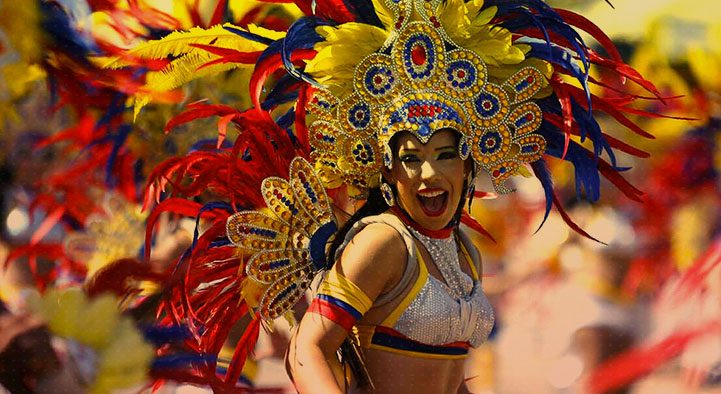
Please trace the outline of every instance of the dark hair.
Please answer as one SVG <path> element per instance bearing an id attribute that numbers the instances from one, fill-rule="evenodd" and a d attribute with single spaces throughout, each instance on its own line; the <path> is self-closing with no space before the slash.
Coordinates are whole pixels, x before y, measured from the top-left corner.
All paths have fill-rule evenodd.
<path id="1" fill-rule="evenodd" d="M 345 239 L 346 236 L 354 224 L 365 217 L 376 215 L 384 212 L 390 208 L 383 198 L 382 193 L 379 188 L 372 188 L 368 190 L 368 196 L 366 201 L 362 207 L 352 215 L 344 225 L 337 231 L 328 251 L 326 260 L 329 268 L 335 261 L 335 254 L 338 249 Z"/>

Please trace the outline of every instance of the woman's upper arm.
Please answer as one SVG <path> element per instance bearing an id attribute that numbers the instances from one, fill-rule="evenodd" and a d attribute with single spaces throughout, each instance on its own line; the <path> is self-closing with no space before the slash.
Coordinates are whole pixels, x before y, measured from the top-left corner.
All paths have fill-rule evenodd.
<path id="1" fill-rule="evenodd" d="M 390 289 L 400 280 L 408 258 L 408 254 L 404 241 L 396 230 L 386 224 L 376 223 L 367 226 L 350 241 L 339 259 L 332 268 L 356 285 L 373 301 L 382 293 Z"/>
<path id="2" fill-rule="evenodd" d="M 317 298 L 303 317 L 288 350 L 288 366 L 301 392 L 333 392 L 332 385 L 337 384 L 342 387 L 343 378 L 335 354 L 348 334 L 348 323 L 331 316 L 326 316 L 327 312 L 313 307 L 323 304 Z M 342 276 L 342 280 L 350 282 L 350 286 L 363 293 L 362 297 L 369 305 L 388 287 L 397 283 L 407 260 L 407 254 L 403 240 L 392 228 L 381 224 L 371 224 L 358 233 L 347 246 L 340 258 L 331 269 L 335 272 L 336 278 Z M 336 321 L 347 323 L 342 325 Z M 309 375 L 315 378 L 308 379 Z"/>
<path id="3" fill-rule="evenodd" d="M 383 224 L 370 224 L 354 236 L 331 269 L 358 288 L 371 303 L 382 293 L 397 283 L 400 279 L 407 260 L 407 253 L 404 242 L 395 229 Z M 306 313 L 299 329 L 299 335 L 334 352 L 346 336 L 347 332 L 345 328 L 322 315 L 314 313 Z"/>

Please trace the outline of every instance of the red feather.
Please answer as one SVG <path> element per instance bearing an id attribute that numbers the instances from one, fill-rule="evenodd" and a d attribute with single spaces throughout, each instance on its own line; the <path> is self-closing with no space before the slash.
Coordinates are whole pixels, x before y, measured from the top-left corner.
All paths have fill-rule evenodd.
<path id="1" fill-rule="evenodd" d="M 620 123 L 633 131 L 639 135 L 649 139 L 654 139 L 656 137 L 642 129 L 623 114 L 623 112 L 631 112 L 627 107 L 618 107 L 611 102 L 595 95 L 591 94 L 591 100 L 594 110 L 601 110 L 612 116 Z M 558 89 L 564 91 L 564 94 L 570 94 L 578 103 L 582 107 L 587 110 L 588 105 L 585 91 L 560 80 L 554 81 L 554 90 Z M 666 116 L 643 112 L 651 116 L 668 117 Z"/>
<path id="2" fill-rule="evenodd" d="M 255 64 L 255 63 L 262 53 L 262 51 L 250 52 L 243 52 L 228 48 L 217 47 L 212 45 L 194 44 L 190 44 L 190 46 L 205 50 L 221 57 L 212 61 L 208 62 L 197 68 L 199 70 L 217 64 L 230 63 L 251 64 Z"/>
<path id="3" fill-rule="evenodd" d="M 628 384 L 659 367 L 667 361 L 681 353 L 692 340 L 707 334 L 717 334 L 721 332 L 721 321 L 713 321 L 699 328 L 682 332 L 675 334 L 652 346 L 642 349 L 636 349 L 623 354 L 604 363 L 593 372 L 589 379 L 588 390 L 592 393 L 604 393 L 608 391 Z"/>
<path id="4" fill-rule="evenodd" d="M 57 206 L 53 211 L 49 212 L 43 221 L 37 229 L 33 233 L 30 240 L 30 245 L 35 245 L 44 238 L 47 234 L 60 220 L 65 212 L 65 208 L 61 206 Z"/>
<path id="5" fill-rule="evenodd" d="M 260 98 L 263 87 L 268 77 L 274 72 L 284 66 L 280 54 L 275 54 L 265 58 L 257 64 L 250 80 L 249 87 L 250 96 L 255 108 L 261 112 L 267 114 L 267 112 L 261 110 Z M 317 51 L 310 49 L 304 49 L 293 52 L 291 56 L 291 61 L 295 62 L 303 60 L 312 59 L 317 53 Z"/>
<path id="6" fill-rule="evenodd" d="M 201 208 L 201 204 L 182 198 L 170 198 L 163 201 L 153 209 L 146 222 L 145 253 L 144 258 L 146 262 L 150 259 L 152 237 L 154 227 L 161 214 L 165 212 L 170 212 L 189 217 L 196 217 Z"/>
<path id="7" fill-rule="evenodd" d="M 588 19 L 571 11 L 563 9 L 555 9 L 558 14 L 568 23 L 573 26 L 577 27 L 589 34 L 601 45 L 612 58 L 622 63 L 622 58 L 618 50 L 611 40 L 601 29 Z"/>
<path id="8" fill-rule="evenodd" d="M 215 8 L 209 23 L 209 26 L 214 26 L 223 23 L 225 15 L 225 12 L 227 8 L 227 0 L 218 0 Z"/>
<path id="9" fill-rule="evenodd" d="M 475 231 L 481 234 L 493 242 L 497 243 L 494 237 L 474 218 L 471 215 L 464 211 L 461 217 L 461 222 Z"/>
<path id="10" fill-rule="evenodd" d="M 561 87 L 563 83 L 558 74 L 554 73 L 549 81 L 555 92 L 558 97 L 560 105 L 562 110 L 563 116 L 562 130 L 564 134 L 564 148 L 561 156 L 561 160 L 565 159 L 570 142 L 570 136 L 573 119 L 572 107 L 569 94 L 566 90 Z"/>
<path id="11" fill-rule="evenodd" d="M 339 24 L 352 22 L 356 19 L 353 13 L 348 8 L 343 0 L 294 0 L 293 2 L 300 8 L 303 13 L 309 16 L 317 16 L 334 21 L 334 22 Z M 281 3 L 286 1 L 277 1 Z"/>
<path id="12" fill-rule="evenodd" d="M 235 384 L 239 379 L 246 361 L 247 357 L 254 349 L 258 339 L 260 327 L 260 318 L 255 318 L 250 320 L 249 325 L 246 327 L 242 336 L 237 343 L 232 359 L 230 363 L 226 377 L 226 384 Z"/>
<path id="13" fill-rule="evenodd" d="M 612 183 L 626 196 L 630 199 L 639 202 L 643 202 L 642 197 L 644 193 L 635 187 L 629 182 L 616 170 L 607 162 L 599 157 L 598 162 L 598 168 L 601 174 Z M 592 152 L 587 153 L 592 156 Z"/>
<path id="14" fill-rule="evenodd" d="M 85 288 L 89 296 L 93 297 L 105 293 L 110 293 L 122 298 L 130 296 L 139 291 L 131 284 L 143 280 L 151 281 L 159 283 L 163 283 L 166 279 L 165 275 L 153 272 L 150 264 L 143 263 L 135 259 L 128 258 L 115 261 L 105 266 L 97 272 L 93 276 L 86 284 Z"/>
<path id="15" fill-rule="evenodd" d="M 308 151 L 310 150 L 308 134 L 308 130 L 306 122 L 307 106 L 308 102 L 312 96 L 314 90 L 312 86 L 308 85 L 303 85 L 300 90 L 298 99 L 295 108 L 296 113 L 295 122 L 295 132 L 301 146 Z"/>
<path id="16" fill-rule="evenodd" d="M 634 147 L 605 133 L 602 133 L 603 137 L 607 140 L 610 146 L 624 152 L 637 157 L 644 158 L 650 157 L 649 153 Z M 561 128 L 562 121 L 559 115 L 548 112 L 544 113 L 544 119 L 555 126 Z M 574 120 L 572 122 L 571 134 L 579 136 L 580 132 L 578 125 Z"/>
<path id="17" fill-rule="evenodd" d="M 579 234 L 585 237 L 605 245 L 605 243 L 600 241 L 594 237 L 589 234 L 575 223 L 565 210 L 554 190 L 553 195 L 553 203 L 564 222 L 573 230 Z"/>
<path id="18" fill-rule="evenodd" d="M 240 114 L 240 111 L 230 106 L 217 104 L 206 104 L 202 102 L 196 102 L 188 105 L 186 110 L 175 116 L 167 122 L 163 132 L 167 133 L 174 128 L 197 119 L 210 117 L 213 116 L 224 116 L 232 114 Z"/>

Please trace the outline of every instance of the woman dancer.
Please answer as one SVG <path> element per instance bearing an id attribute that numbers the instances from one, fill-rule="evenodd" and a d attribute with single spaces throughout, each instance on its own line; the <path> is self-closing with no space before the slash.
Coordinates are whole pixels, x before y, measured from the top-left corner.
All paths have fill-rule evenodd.
<path id="1" fill-rule="evenodd" d="M 470 346 L 476 347 L 485 340 L 493 325 L 493 312 L 480 287 L 480 260 L 474 247 L 458 227 L 472 172 L 472 160 L 462 160 L 458 153 L 459 132 L 449 129 L 437 131 L 425 145 L 409 132 L 400 132 L 392 142 L 393 167 L 383 173 L 387 202 L 382 199 L 380 190 L 373 190 L 366 204 L 336 236 L 338 241 L 330 248 L 330 255 L 340 256 L 327 275 L 310 310 L 301 321 L 297 334 L 289 349 L 292 375 L 300 392 L 340 392 L 346 385 L 344 376 L 333 378 L 332 365 L 337 362 L 336 352 L 345 340 L 357 315 L 364 314 L 355 323 L 358 341 L 370 381 L 377 392 L 456 393 L 463 380 L 463 359 Z M 357 392 L 369 391 L 369 386 Z"/>

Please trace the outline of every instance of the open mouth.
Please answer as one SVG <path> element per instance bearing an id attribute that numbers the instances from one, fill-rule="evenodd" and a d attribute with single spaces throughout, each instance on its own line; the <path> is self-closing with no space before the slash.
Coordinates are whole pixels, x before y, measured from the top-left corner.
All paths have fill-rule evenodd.
<path id="1" fill-rule="evenodd" d="M 448 192 L 441 189 L 425 189 L 420 191 L 417 195 L 421 207 L 426 215 L 433 217 L 441 215 L 446 209 L 448 197 Z"/>

